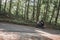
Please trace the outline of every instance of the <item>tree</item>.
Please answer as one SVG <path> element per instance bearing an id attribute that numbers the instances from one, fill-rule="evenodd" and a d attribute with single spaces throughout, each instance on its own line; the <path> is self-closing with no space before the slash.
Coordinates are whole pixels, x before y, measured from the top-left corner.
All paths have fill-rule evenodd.
<path id="1" fill-rule="evenodd" d="M 38 0 L 37 5 L 37 9 L 36 18 L 36 22 L 39 21 L 40 12 L 41 0 Z"/>
<path id="2" fill-rule="evenodd" d="M 24 11 L 22 6 L 22 20 L 24 17 Z"/>
<path id="3" fill-rule="evenodd" d="M 20 16 L 18 14 L 19 4 L 20 0 L 18 0 L 17 4 L 16 13 L 16 17 Z"/>
<path id="4" fill-rule="evenodd" d="M 34 1 L 33 9 L 32 20 L 34 20 L 35 10 L 35 0 Z"/>
<path id="5" fill-rule="evenodd" d="M 54 2 L 54 5 L 51 17 L 49 22 L 51 23 L 51 21 L 53 18 L 57 5 L 56 4 L 58 3 Z"/>
<path id="6" fill-rule="evenodd" d="M 7 1 L 8 0 L 5 0 L 4 11 L 5 12 Z"/>
<path id="7" fill-rule="evenodd" d="M 26 12 L 27 19 L 26 17 L 27 21 L 29 17 L 28 18 L 29 8 L 29 4 L 30 0 L 27 0 L 28 3 L 27 8 L 27 14 Z"/>
<path id="8" fill-rule="evenodd" d="M 25 0 L 25 6 L 24 17 L 25 21 L 26 20 L 26 16 L 27 6 L 26 8 L 27 4 L 26 5 L 27 1 L 28 0 Z"/>
<path id="9" fill-rule="evenodd" d="M 9 16 L 11 16 L 11 12 L 12 6 L 12 0 L 10 0 L 9 12 Z"/>
<path id="10" fill-rule="evenodd" d="M 44 13 L 43 20 L 45 20 L 45 23 L 46 21 L 48 18 L 47 19 L 48 15 L 47 16 L 49 9 L 49 0 L 46 0 L 45 4 L 46 8 L 46 11 Z"/>
<path id="11" fill-rule="evenodd" d="M 55 26 L 57 23 L 58 18 L 60 7 L 60 0 L 57 2 L 59 2 L 57 8 L 57 14 L 55 20 Z"/>
<path id="12" fill-rule="evenodd" d="M 2 4 L 1 6 L 2 0 L 0 0 L 0 11 L 1 13 L 1 8 Z"/>

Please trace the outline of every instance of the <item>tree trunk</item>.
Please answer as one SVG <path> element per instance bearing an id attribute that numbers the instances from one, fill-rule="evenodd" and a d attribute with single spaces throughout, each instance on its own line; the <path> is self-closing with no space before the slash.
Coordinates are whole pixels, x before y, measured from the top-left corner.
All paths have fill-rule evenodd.
<path id="1" fill-rule="evenodd" d="M 22 19 L 24 19 L 24 11 L 22 7 Z"/>
<path id="2" fill-rule="evenodd" d="M 26 13 L 27 9 L 26 11 L 27 7 L 26 6 L 27 0 L 25 0 L 25 6 L 24 17 L 25 21 L 26 19 Z"/>
<path id="3" fill-rule="evenodd" d="M 49 22 L 50 24 L 51 22 L 51 21 L 54 15 L 55 11 L 55 5 L 52 13 L 51 18 Z"/>
<path id="4" fill-rule="evenodd" d="M 60 5 L 60 0 L 59 1 L 59 3 L 57 4 L 59 4 L 57 8 L 57 14 L 55 20 L 55 25 L 57 25 L 58 15 L 59 15 Z"/>
<path id="5" fill-rule="evenodd" d="M 11 12 L 12 4 L 12 0 L 10 0 L 9 12 L 9 16 L 11 16 Z"/>
<path id="6" fill-rule="evenodd" d="M 19 3 L 21 1 L 18 0 L 17 4 L 16 13 L 16 17 L 20 16 L 18 15 Z"/>
<path id="7" fill-rule="evenodd" d="M 45 6 L 46 4 L 46 12 L 45 10 L 43 17 L 43 19 L 46 23 L 46 21 L 48 18 L 47 19 L 48 15 L 47 16 L 49 9 L 49 0 L 46 0 L 45 4 L 46 2 Z"/>
<path id="8" fill-rule="evenodd" d="M 37 7 L 36 19 L 36 22 L 39 21 L 40 12 L 41 0 L 38 0 Z"/>
<path id="9" fill-rule="evenodd" d="M 0 14 L 1 12 L 1 6 L 2 0 L 0 0 Z"/>
<path id="10" fill-rule="evenodd" d="M 26 18 L 28 21 L 29 16 L 28 18 L 29 8 L 29 4 L 30 0 L 28 0 L 27 11 L 26 16 L 28 17 Z"/>
<path id="11" fill-rule="evenodd" d="M 7 0 L 5 2 L 4 8 L 4 12 L 5 12 L 7 1 Z"/>
<path id="12" fill-rule="evenodd" d="M 47 0 L 46 5 L 46 11 L 45 16 L 45 20 L 46 22 L 48 15 L 47 17 L 48 12 L 49 8 L 48 10 L 49 6 L 49 0 Z"/>
<path id="13" fill-rule="evenodd" d="M 35 10 L 35 0 L 34 1 L 33 9 L 32 20 L 34 20 Z"/>

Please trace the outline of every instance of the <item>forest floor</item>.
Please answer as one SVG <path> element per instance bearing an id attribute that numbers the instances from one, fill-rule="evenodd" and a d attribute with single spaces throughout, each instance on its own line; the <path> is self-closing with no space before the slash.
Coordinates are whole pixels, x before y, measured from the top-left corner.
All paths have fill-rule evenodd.
<path id="1" fill-rule="evenodd" d="M 28 37 L 32 36 L 31 38 L 34 40 L 40 40 L 38 39 L 40 38 L 36 39 L 36 38 L 41 36 L 41 40 L 44 40 L 42 36 L 55 40 L 60 40 L 60 30 L 47 29 L 41 29 L 33 27 L 26 26 L 13 24 L 8 23 L 4 23 L 0 22 L 0 40 L 11 40 L 15 39 L 13 40 L 19 40 L 20 35 L 21 36 L 27 37 L 30 36 Z M 33 36 L 37 36 L 37 37 L 34 38 Z M 25 40 L 29 40 L 27 38 Z M 23 38 L 21 39 L 24 40 Z M 46 38 L 45 40 L 47 40 Z M 12 38 L 12 36 L 13 36 L 13 37 Z M 2 38 L 3 36 L 3 39 Z"/>

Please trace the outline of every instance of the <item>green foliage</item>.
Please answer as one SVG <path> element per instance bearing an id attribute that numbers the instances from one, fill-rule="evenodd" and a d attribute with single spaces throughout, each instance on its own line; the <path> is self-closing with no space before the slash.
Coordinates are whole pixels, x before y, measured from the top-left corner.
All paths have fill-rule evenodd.
<path id="1" fill-rule="evenodd" d="M 0 13 L 0 17 L 6 17 L 6 18 L 14 18 L 14 19 L 19 19 L 19 21 L 18 20 L 17 21 L 16 20 L 13 20 L 15 22 L 15 21 L 19 23 L 21 23 L 19 21 L 23 21 L 24 24 L 26 22 L 26 23 L 30 23 L 31 22 L 31 25 L 32 25 L 32 23 L 34 23 L 40 20 L 43 19 L 44 21 L 47 22 L 51 24 L 53 23 L 53 24 L 58 24 L 59 23 L 60 24 L 60 13 L 59 10 L 60 10 L 60 0 L 4 0 L 2 1 L 2 0 L 0 0 L 0 11 L 1 13 Z M 58 12 L 59 12 L 59 13 Z M 56 15 L 57 14 L 57 15 Z M 21 20 L 22 19 L 22 20 Z"/>

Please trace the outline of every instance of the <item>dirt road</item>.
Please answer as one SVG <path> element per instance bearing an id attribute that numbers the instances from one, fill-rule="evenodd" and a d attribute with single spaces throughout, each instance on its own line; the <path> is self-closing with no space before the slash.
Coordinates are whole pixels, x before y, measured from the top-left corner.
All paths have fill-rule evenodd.
<path id="1" fill-rule="evenodd" d="M 46 36 L 46 37 L 56 40 L 54 39 L 58 40 L 56 39 L 60 40 L 60 30 L 56 30 L 44 29 L 40 29 L 33 27 L 26 26 L 13 24 L 5 23 L 0 23 L 0 30 L 8 32 L 19 32 L 23 34 L 26 34 L 27 36 L 27 34 L 36 36 L 43 35 L 41 36 Z"/>

